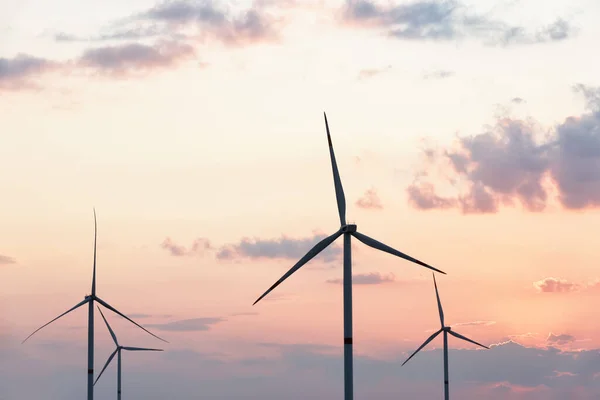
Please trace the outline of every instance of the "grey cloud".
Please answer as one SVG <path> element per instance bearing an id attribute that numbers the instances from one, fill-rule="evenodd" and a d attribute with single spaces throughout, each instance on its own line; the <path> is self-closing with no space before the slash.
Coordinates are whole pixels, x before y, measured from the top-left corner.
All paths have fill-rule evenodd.
<path id="1" fill-rule="evenodd" d="M 16 260 L 14 258 L 7 256 L 1 255 L 0 253 L 0 265 L 16 264 Z"/>
<path id="2" fill-rule="evenodd" d="M 374 285 L 386 283 L 395 282 L 395 277 L 393 274 L 383 275 L 374 271 L 373 273 L 361 274 L 357 274 L 352 276 L 352 283 L 358 285 Z M 326 281 L 327 283 L 338 284 L 343 284 L 343 279 L 331 279 Z"/>
<path id="3" fill-rule="evenodd" d="M 0 57 L 0 89 L 11 90 L 29 89 L 37 87 L 32 80 L 41 75 L 58 67 L 58 64 L 49 60 L 21 53 L 11 58 Z"/>
<path id="4" fill-rule="evenodd" d="M 383 206 L 376 189 L 372 188 L 366 191 L 363 196 L 358 199 L 355 204 L 360 208 L 366 209 L 379 210 L 383 209 Z"/>
<path id="5" fill-rule="evenodd" d="M 518 97 L 515 97 L 511 99 L 512 104 L 513 103 L 520 104 L 525 102 L 526 101 L 522 98 Z"/>
<path id="6" fill-rule="evenodd" d="M 217 253 L 217 259 L 226 260 L 238 258 L 263 259 L 276 259 L 295 260 L 300 258 L 306 254 L 315 244 L 324 239 L 328 235 L 316 234 L 311 237 L 303 238 L 292 238 L 285 236 L 275 239 L 243 238 L 239 243 L 226 245 L 220 248 Z M 326 262 L 330 262 L 339 259 L 342 254 L 342 249 L 338 244 L 334 243 L 314 258 L 320 259 Z"/>
<path id="7" fill-rule="evenodd" d="M 273 5 L 257 3 L 250 8 L 238 13 L 233 13 L 230 8 L 218 2 L 210 0 L 187 1 L 183 0 L 163 1 L 148 9 L 125 18 L 112 24 L 109 32 L 98 35 L 87 40 L 108 40 L 139 39 L 151 37 L 201 39 L 211 39 L 219 41 L 227 45 L 243 45 L 258 42 L 273 40 L 277 38 L 279 29 L 278 22 L 266 10 Z M 86 40 L 62 33 L 55 36 L 55 40 Z"/>
<path id="8" fill-rule="evenodd" d="M 556 335 L 552 333 L 550 333 L 547 338 L 546 340 L 549 344 L 564 345 L 569 344 L 575 341 L 577 339 L 573 336 L 568 334 L 564 334 Z"/>
<path id="9" fill-rule="evenodd" d="M 173 398 L 184 400 L 196 399 L 200 390 L 206 398 L 248 399 L 248 393 L 265 400 L 285 399 L 304 400 L 308 397 L 317 400 L 325 400 L 343 397 L 343 355 L 341 346 L 298 344 L 262 344 L 263 348 L 275 351 L 273 356 L 230 356 L 217 352 L 206 353 L 186 348 L 174 349 L 152 356 L 152 362 L 142 362 L 128 370 L 128 380 L 139 383 L 127 387 L 132 397 L 154 400 Z M 557 400 L 572 399 L 591 400 L 600 397 L 600 383 L 596 377 L 600 370 L 600 351 L 596 349 L 577 351 L 564 351 L 554 348 L 527 348 L 511 341 L 491 346 L 491 350 L 471 350 L 451 348 L 449 352 L 452 374 L 452 391 L 465 400 L 485 399 L 496 400 Z M 29 356 L 17 339 L 6 346 L 0 346 L 0 373 L 3 377 L 3 395 L 7 398 L 46 398 L 50 392 L 52 399 L 77 400 L 85 391 L 85 377 L 77 373 L 84 365 L 84 358 L 72 356 L 74 350 L 85 355 L 85 346 L 68 345 L 69 351 L 62 350 L 63 357 L 57 357 L 56 352 L 46 356 Z M 354 357 L 357 394 L 366 399 L 393 400 L 400 398 L 410 400 L 439 397 L 441 390 L 442 353 L 440 348 L 421 352 L 401 369 L 400 365 L 410 352 L 391 354 L 383 360 L 358 354 Z M 114 394 L 114 382 L 101 380 L 95 388 L 98 398 L 107 398 Z M 27 385 L 32 378 L 36 380 L 36 385 Z"/>
<path id="10" fill-rule="evenodd" d="M 565 209 L 580 209 L 600 206 L 600 89 L 578 84 L 574 89 L 585 96 L 587 109 L 582 115 L 568 118 L 548 133 L 538 128 L 535 122 L 505 118 L 498 121 L 496 125 L 477 135 L 459 138 L 457 148 L 447 150 L 428 158 L 435 163 L 446 163 L 455 175 L 452 180 L 460 183 L 464 189 L 455 197 L 442 197 L 436 194 L 433 184 L 426 180 L 427 172 L 419 171 L 416 175 L 415 180 L 407 189 L 410 203 L 417 208 L 425 209 L 458 207 L 465 213 L 490 213 L 498 211 L 502 205 L 512 206 L 520 203 L 527 210 L 533 212 L 544 211 L 550 199 L 550 184 L 554 184 L 558 190 L 558 200 Z"/>
<path id="11" fill-rule="evenodd" d="M 169 236 L 161 243 L 161 247 L 169 252 L 172 256 L 181 257 L 185 256 L 204 255 L 208 251 L 212 249 L 212 247 L 209 240 L 205 238 L 199 238 L 194 241 L 189 249 L 184 246 L 175 243 Z"/>
<path id="12" fill-rule="evenodd" d="M 577 291 L 581 289 L 581 285 L 575 283 L 569 282 L 566 280 L 549 277 L 533 283 L 534 287 L 540 292 L 560 293 Z"/>
<path id="13" fill-rule="evenodd" d="M 470 13 L 467 7 L 457 1 L 449 0 L 423 0 L 400 4 L 393 4 L 384 5 L 372 0 L 347 0 L 344 10 L 344 15 L 347 22 L 369 27 L 373 27 L 385 29 L 389 36 L 406 40 L 428 40 L 445 41 L 468 37 L 473 37 L 483 40 L 486 45 L 504 45 L 537 43 L 563 40 L 569 37 L 575 32 L 567 21 L 560 19 L 534 33 L 528 33 L 524 27 L 515 26 L 481 15 Z"/>
<path id="14" fill-rule="evenodd" d="M 205 331 L 210 329 L 214 325 L 221 322 L 226 320 L 222 318 L 195 318 L 193 319 L 189 319 L 181 320 L 158 324 L 147 324 L 146 327 L 164 331 Z"/>
<path id="15" fill-rule="evenodd" d="M 152 45 L 133 43 L 112 46 L 108 46 L 93 48 L 86 50 L 80 58 L 79 63 L 82 67 L 86 67 L 98 72 L 111 75 L 126 75 L 133 72 L 140 72 L 164 68 L 171 67 L 184 60 L 190 59 L 195 56 L 195 52 L 192 46 L 181 42 L 173 41 L 159 41 Z"/>

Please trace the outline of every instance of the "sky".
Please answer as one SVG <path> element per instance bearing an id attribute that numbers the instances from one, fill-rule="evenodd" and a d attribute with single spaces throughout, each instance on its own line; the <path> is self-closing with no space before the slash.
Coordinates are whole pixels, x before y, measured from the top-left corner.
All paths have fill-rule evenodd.
<path id="1" fill-rule="evenodd" d="M 347 202 L 347 217 L 361 232 L 448 273 L 436 276 L 446 321 L 456 331 L 489 347 L 488 351 L 450 337 L 450 392 L 455 398 L 527 400 L 598 399 L 600 393 L 600 281 L 595 255 L 599 243 L 594 233 L 600 222 L 600 57 L 598 50 L 600 3 L 594 0 L 486 0 L 466 2 L 439 0 L 244 0 L 234 1 L 0 0 L 0 380 L 0 400 L 81 399 L 86 389 L 86 312 L 79 308 L 20 344 L 29 333 L 82 300 L 91 290 L 94 206 L 98 217 L 97 295 L 167 341 L 162 343 L 110 311 L 103 311 L 122 345 L 165 349 L 161 353 L 123 353 L 123 395 L 129 399 L 332 399 L 343 395 L 342 239 L 306 265 L 255 306 L 251 304 L 317 242 L 339 228 L 323 115 L 326 110 Z M 440 326 L 431 271 L 373 249 L 353 240 L 355 399 L 441 398 L 443 394 L 442 340 L 440 336 L 404 366 L 400 364 Z M 115 347 L 100 316 L 95 315 L 97 373 Z M 116 367 L 113 362 L 95 386 L 96 400 L 115 397 Z"/>

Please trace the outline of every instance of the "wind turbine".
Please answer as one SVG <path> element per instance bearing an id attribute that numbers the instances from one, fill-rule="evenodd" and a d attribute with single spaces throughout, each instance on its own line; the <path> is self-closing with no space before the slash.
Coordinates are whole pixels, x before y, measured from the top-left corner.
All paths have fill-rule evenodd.
<path id="1" fill-rule="evenodd" d="M 94 386 L 98 380 L 99 380 L 102 374 L 108 366 L 116 354 L 118 356 L 117 373 L 117 399 L 121 400 L 121 350 L 132 351 L 164 351 L 161 349 L 143 348 L 123 346 L 119 345 L 118 341 L 114 332 L 110 326 L 100 308 L 98 307 L 102 317 L 109 331 L 116 346 L 115 350 L 109 357 L 106 363 L 94 383 Z"/>
<path id="2" fill-rule="evenodd" d="M 344 193 L 335 157 L 326 114 L 324 113 L 325 124 L 331 162 L 339 216 L 341 226 L 336 232 L 319 242 L 286 273 L 261 296 L 256 300 L 254 305 L 305 264 L 330 245 L 340 236 L 344 235 L 343 248 L 343 296 L 344 330 L 344 390 L 345 400 L 353 400 L 353 357 L 352 324 L 352 286 L 351 237 L 353 236 L 363 243 L 375 249 L 383 251 L 441 273 L 445 273 L 431 266 L 386 245 L 357 231 L 357 225 L 346 223 L 346 205 Z"/>
<path id="3" fill-rule="evenodd" d="M 94 301 L 98 302 L 106 308 L 119 315 L 153 336 L 164 342 L 168 342 L 149 331 L 107 303 L 96 295 L 96 256 L 97 230 L 96 213 L 94 208 L 94 242 L 93 273 L 91 293 L 83 298 L 85 299 L 70 309 L 34 331 L 21 343 L 23 343 L 40 330 L 63 316 L 88 303 L 88 359 L 87 382 L 87 400 L 93 400 L 94 345 Z"/>
<path id="4" fill-rule="evenodd" d="M 450 326 L 445 326 L 444 321 L 444 315 L 435 278 L 435 274 L 433 274 L 434 284 L 436 295 L 440 319 L 441 324 L 441 328 L 429 337 L 406 361 L 401 365 L 403 366 L 415 355 L 443 331 L 444 352 L 443 350 L 444 358 L 444 378 L 445 400 L 449 400 L 449 382 L 448 359 L 448 334 L 465 341 L 469 342 L 486 349 L 490 349 L 488 347 L 483 345 L 453 331 Z"/>

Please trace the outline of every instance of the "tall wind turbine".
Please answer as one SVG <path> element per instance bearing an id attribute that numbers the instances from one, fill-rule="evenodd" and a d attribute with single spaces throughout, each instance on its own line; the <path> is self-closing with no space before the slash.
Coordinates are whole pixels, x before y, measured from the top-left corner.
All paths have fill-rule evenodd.
<path id="1" fill-rule="evenodd" d="M 102 317 L 107 327 L 116 346 L 115 350 L 109 357 L 106 363 L 94 383 L 94 386 L 98 380 L 99 380 L 102 374 L 108 366 L 116 354 L 118 356 L 117 359 L 117 399 L 121 400 L 121 350 L 132 351 L 163 351 L 162 349 L 142 348 L 135 347 L 121 346 L 118 341 L 114 332 L 110 326 L 100 308 L 98 307 Z"/>
<path id="2" fill-rule="evenodd" d="M 63 316 L 88 303 L 88 358 L 87 381 L 87 400 L 93 400 L 94 345 L 94 301 L 98 302 L 106 308 L 121 316 L 153 336 L 164 342 L 168 342 L 152 333 L 110 305 L 96 295 L 96 258 L 97 230 L 96 213 L 94 208 L 94 240 L 93 273 L 91 294 L 84 297 L 85 299 L 70 309 L 34 331 L 21 343 L 23 343 L 40 330 Z"/>
<path id="3" fill-rule="evenodd" d="M 448 359 L 448 334 L 465 341 L 469 342 L 486 349 L 490 349 L 488 347 L 483 345 L 453 331 L 450 326 L 445 326 L 444 321 L 444 315 L 435 278 L 435 274 L 433 274 L 434 284 L 436 295 L 440 319 L 441 324 L 441 328 L 429 337 L 406 361 L 401 365 L 403 366 L 415 355 L 443 331 L 443 337 L 444 347 L 443 351 L 444 357 L 444 378 L 445 400 L 449 400 L 449 382 Z"/>
<path id="4" fill-rule="evenodd" d="M 343 302 L 344 324 L 344 400 L 353 400 L 353 362 L 352 319 L 352 283 L 351 240 L 352 236 L 372 248 L 383 251 L 441 273 L 445 273 L 431 266 L 386 245 L 357 231 L 357 225 L 346 223 L 346 205 L 344 193 L 335 157 L 326 114 L 324 116 L 330 155 L 339 216 L 341 226 L 336 232 L 319 242 L 286 273 L 261 296 L 256 300 L 254 305 L 305 264 L 330 245 L 340 236 L 344 235 L 343 248 Z"/>

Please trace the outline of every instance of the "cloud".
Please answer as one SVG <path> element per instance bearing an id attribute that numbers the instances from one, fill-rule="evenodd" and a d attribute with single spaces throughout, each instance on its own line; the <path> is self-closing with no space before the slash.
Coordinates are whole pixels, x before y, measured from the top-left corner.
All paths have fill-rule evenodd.
<path id="1" fill-rule="evenodd" d="M 511 102 L 516 104 L 520 104 L 525 102 L 525 100 L 523 98 L 519 97 L 515 97 L 511 99 Z"/>
<path id="2" fill-rule="evenodd" d="M 274 2 L 260 1 L 254 2 L 253 6 L 241 12 L 234 12 L 222 2 L 210 0 L 200 0 L 194 1 L 178 0 L 170 1 L 160 1 L 155 6 L 113 22 L 109 28 L 103 33 L 88 37 L 81 37 L 63 32 L 54 35 L 54 39 L 60 42 L 133 40 L 151 38 L 160 38 L 164 40 L 175 40 L 188 39 L 197 41 L 214 40 L 230 46 L 237 46 L 277 40 L 281 26 L 281 20 L 273 17 L 268 11 L 275 7 L 279 9 L 289 7 L 291 2 Z"/>
<path id="3" fill-rule="evenodd" d="M 375 188 L 371 188 L 366 191 L 361 198 L 358 199 L 355 204 L 359 207 L 365 209 L 379 210 L 383 209 L 382 203 Z"/>
<path id="4" fill-rule="evenodd" d="M 389 37 L 405 40 L 423 40 L 446 41 L 460 39 L 469 37 L 483 40 L 485 44 L 490 45 L 528 44 L 560 41 L 569 38 L 574 34 L 574 30 L 566 20 L 559 18 L 552 23 L 532 33 L 527 31 L 524 27 L 511 25 L 504 22 L 470 12 L 467 6 L 453 0 L 422 0 L 399 4 L 389 3 L 384 5 L 372 0 L 347 0 L 343 10 L 344 21 L 352 25 L 370 28 L 383 29 Z"/>
<path id="5" fill-rule="evenodd" d="M 150 356 L 128 370 L 128 380 L 139 383 L 128 388 L 132 397 L 153 400 L 172 398 L 183 400 L 197 399 L 200 390 L 206 398 L 248 399 L 248 393 L 265 400 L 285 399 L 290 400 L 324 400 L 343 396 L 343 354 L 341 346 L 313 344 L 299 344 L 252 343 L 252 354 L 260 349 L 260 356 L 251 355 L 229 349 L 204 352 L 189 348 L 178 348 Z M 497 400 L 532 400 L 597 399 L 600 394 L 600 381 L 596 376 L 600 371 L 600 351 L 596 349 L 576 351 L 565 351 L 551 347 L 546 348 L 526 347 L 511 341 L 491 346 L 491 350 L 449 349 L 452 391 L 460 398 L 466 400 L 484 399 Z M 65 341 L 51 344 L 55 351 L 30 355 L 26 347 L 17 345 L 21 340 L 14 339 L 0 344 L 0 373 L 3 378 L 3 395 L 7 398 L 45 398 L 51 392 L 54 399 L 77 400 L 85 391 L 86 379 L 77 374 L 85 361 L 76 354 L 85 354 L 84 341 L 80 345 Z M 440 396 L 443 366 L 441 349 L 423 350 L 402 368 L 402 363 L 414 349 L 410 348 L 405 352 L 391 351 L 384 360 L 362 354 L 354 354 L 356 384 L 365 398 L 381 400 L 435 398 Z M 95 388 L 98 397 L 108 397 L 114 389 L 114 383 L 101 380 Z M 37 385 L 26 385 L 33 376 Z"/>
<path id="6" fill-rule="evenodd" d="M 453 327 L 462 326 L 490 326 L 496 324 L 496 321 L 471 321 L 473 322 L 469 322 L 457 323 L 452 325 Z"/>
<path id="7" fill-rule="evenodd" d="M 204 255 L 208 251 L 212 249 L 211 243 L 208 239 L 204 238 L 199 238 L 194 241 L 189 249 L 172 241 L 171 237 L 167 237 L 161 244 L 161 247 L 166 250 L 169 251 L 172 256 L 181 257 L 185 256 Z"/>
<path id="8" fill-rule="evenodd" d="M 92 48 L 85 51 L 79 59 L 78 62 L 81 67 L 88 68 L 98 73 L 113 76 L 124 76 L 133 73 L 147 72 L 151 70 L 162 69 L 174 66 L 183 61 L 191 59 L 195 57 L 195 51 L 193 47 L 182 42 L 172 41 L 159 41 L 152 45 L 136 43 L 132 43 Z"/>
<path id="9" fill-rule="evenodd" d="M 569 344 L 575 341 L 576 339 L 574 336 L 566 334 L 556 335 L 552 333 L 550 333 L 547 338 L 546 342 L 553 345 L 564 345 Z"/>
<path id="10" fill-rule="evenodd" d="M 5 256 L 0 254 L 0 265 L 4 265 L 15 264 L 16 262 L 17 261 L 13 258 L 8 256 Z"/>
<path id="11" fill-rule="evenodd" d="M 573 292 L 581 290 L 581 285 L 574 283 L 569 282 L 566 280 L 549 277 L 533 283 L 534 287 L 540 292 L 560 293 Z"/>
<path id="12" fill-rule="evenodd" d="M 409 203 L 418 209 L 459 208 L 464 213 L 495 213 L 503 206 L 513 206 L 520 204 L 526 211 L 539 212 L 545 210 L 554 189 L 558 192 L 558 201 L 563 208 L 575 210 L 600 206 L 600 89 L 583 85 L 575 85 L 573 89 L 586 99 L 586 110 L 582 115 L 570 117 L 550 131 L 543 129 L 533 120 L 522 121 L 503 117 L 493 127 L 487 127 L 483 133 L 458 138 L 456 147 L 436 151 L 430 148 L 425 150 L 428 162 L 424 170 L 418 171 L 412 184 L 407 187 Z M 443 196 L 438 194 L 434 185 L 427 179 L 435 166 L 451 172 L 452 176 L 444 178 L 458 194 L 453 196 Z"/>
<path id="13" fill-rule="evenodd" d="M 328 235 L 316 234 L 306 238 L 292 238 L 285 236 L 275 239 L 243 238 L 239 243 L 226 245 L 220 248 L 217 253 L 217 258 L 221 260 L 229 260 L 239 258 L 262 259 L 274 259 L 295 260 L 299 259 L 307 253 L 315 244 L 324 239 Z M 342 254 L 342 249 L 339 245 L 334 243 L 315 257 L 327 262 L 338 260 Z"/>
<path id="14" fill-rule="evenodd" d="M 363 69 L 359 71 L 358 78 L 360 80 L 365 80 L 380 75 L 389 71 L 393 67 L 390 65 L 386 66 L 388 67 L 381 68 L 377 68 Z"/>
<path id="15" fill-rule="evenodd" d="M 361 274 L 357 274 L 352 276 L 352 283 L 358 285 L 375 285 L 393 282 L 397 281 L 396 280 L 394 274 L 383 275 L 374 271 L 373 273 Z M 343 284 L 343 279 L 331 279 L 326 281 L 327 283 L 338 284 Z"/>
<path id="16" fill-rule="evenodd" d="M 26 54 L 21 53 L 11 58 L 0 57 L 0 90 L 14 90 L 31 89 L 39 87 L 32 81 L 39 77 L 45 73 L 53 70 L 57 68 L 58 64 L 47 59 L 36 57 Z"/>
<path id="17" fill-rule="evenodd" d="M 448 78 L 455 75 L 455 72 L 447 70 L 438 70 L 423 74 L 423 79 L 441 79 Z"/>
<path id="18" fill-rule="evenodd" d="M 222 318 L 195 318 L 193 319 L 189 319 L 174 321 L 166 323 L 158 324 L 147 324 L 146 327 L 155 329 L 163 331 L 205 331 L 210 329 L 214 325 L 221 322 L 226 320 Z"/>

